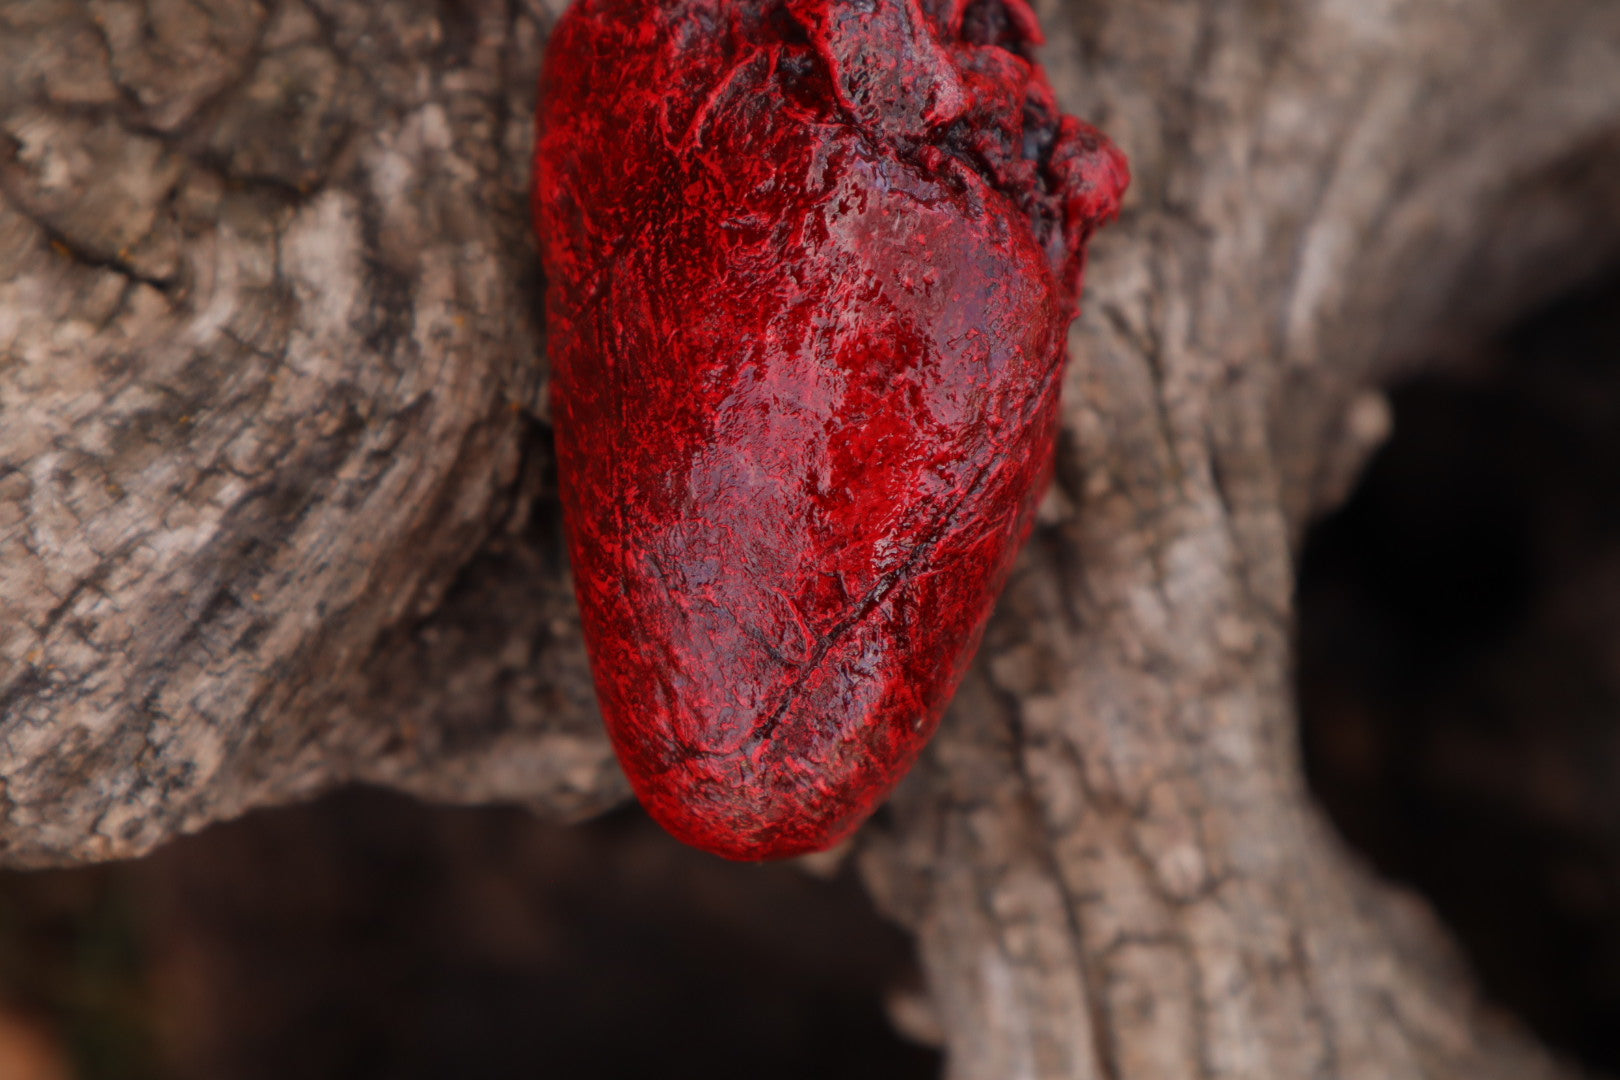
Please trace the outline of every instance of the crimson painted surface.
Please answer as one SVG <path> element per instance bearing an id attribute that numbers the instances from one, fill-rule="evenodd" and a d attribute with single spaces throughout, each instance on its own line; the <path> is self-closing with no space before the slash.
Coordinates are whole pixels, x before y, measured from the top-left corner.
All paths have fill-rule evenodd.
<path id="1" fill-rule="evenodd" d="M 850 834 L 898 782 L 935 729 L 970 660 L 1051 471 L 1066 328 L 1075 313 L 1085 241 L 1117 208 L 1128 179 L 1124 159 L 1095 129 L 1059 113 L 1043 73 L 1028 57 L 1040 31 L 1023 0 L 582 0 L 555 27 L 542 76 L 534 207 L 544 257 L 555 426 L 566 531 L 601 708 L 624 768 L 646 809 L 679 839 L 734 859 L 768 859 L 823 848 Z"/>

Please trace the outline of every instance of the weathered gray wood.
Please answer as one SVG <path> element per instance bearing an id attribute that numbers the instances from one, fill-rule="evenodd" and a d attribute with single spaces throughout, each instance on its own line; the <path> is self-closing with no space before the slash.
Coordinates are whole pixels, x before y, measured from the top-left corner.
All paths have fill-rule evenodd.
<path id="1" fill-rule="evenodd" d="M 1421 905 L 1370 880 L 1316 817 L 1299 774 L 1289 682 L 1292 556 L 1309 516 L 1338 499 L 1388 424 L 1376 381 L 1502 323 L 1620 251 L 1620 6 L 1583 0 L 1075 0 L 1046 6 L 1049 66 L 1069 107 L 1102 124 L 1131 154 L 1137 178 L 1125 219 L 1098 241 L 1074 345 L 1059 482 L 970 680 L 934 749 L 856 853 L 876 896 L 918 934 L 956 1078 L 1266 1078 L 1567 1076 L 1481 1006 Z M 594 717 L 549 494 L 538 284 L 524 207 L 532 84 L 551 11 L 518 1 L 29 0 L 0 5 L 0 752 L 6 860 L 23 865 L 129 855 L 204 823 L 360 776 L 447 800 L 521 799 L 552 815 L 583 814 L 625 795 Z"/>
<path id="2" fill-rule="evenodd" d="M 1069 98 L 1130 148 L 1139 176 L 1125 227 L 1103 235 L 1096 250 L 1067 393 L 1068 433 L 1052 515 L 1005 599 L 977 671 L 929 760 L 896 802 L 897 830 L 860 856 L 877 894 L 918 931 L 959 1077 L 1236 1078 L 1530 1077 L 1560 1073 L 1480 1006 L 1421 906 L 1370 881 L 1318 818 L 1301 781 L 1290 690 L 1291 556 L 1309 514 L 1339 493 L 1388 420 L 1368 386 L 1462 334 L 1483 331 L 1615 254 L 1620 222 L 1620 7 L 1589 4 L 1321 3 L 1269 4 L 1090 3 L 1047 13 Z"/>
<path id="3" fill-rule="evenodd" d="M 377 778 L 441 796 L 527 798 L 554 812 L 582 812 L 623 795 L 594 720 L 563 569 L 542 511 L 533 545 L 519 535 L 473 562 L 444 627 L 422 624 L 479 546 L 525 519 L 544 485 L 545 437 L 525 415 L 540 408 L 543 361 L 525 196 L 532 92 L 546 15 L 498 4 L 44 1 L 0 6 L 0 620 L 0 754 L 9 859 L 22 864 L 127 854 L 252 805 L 289 799 L 349 776 Z"/>

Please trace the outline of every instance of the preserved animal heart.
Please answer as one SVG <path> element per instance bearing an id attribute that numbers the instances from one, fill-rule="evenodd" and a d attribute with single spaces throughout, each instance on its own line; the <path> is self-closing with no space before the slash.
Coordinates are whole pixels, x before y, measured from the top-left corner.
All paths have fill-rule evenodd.
<path id="1" fill-rule="evenodd" d="M 734 859 L 768 859 L 823 848 L 848 835 L 891 791 L 935 729 L 970 660 L 1051 472 L 1067 326 L 1075 314 L 1086 241 L 1117 209 L 1128 179 L 1123 156 L 1093 128 L 1061 113 L 1031 50 L 1040 32 L 1025 0 L 582 0 L 555 27 L 542 76 L 533 207 L 547 275 L 546 312 L 560 481 L 570 555 L 601 708 L 625 772 L 646 809 L 679 839 Z"/>

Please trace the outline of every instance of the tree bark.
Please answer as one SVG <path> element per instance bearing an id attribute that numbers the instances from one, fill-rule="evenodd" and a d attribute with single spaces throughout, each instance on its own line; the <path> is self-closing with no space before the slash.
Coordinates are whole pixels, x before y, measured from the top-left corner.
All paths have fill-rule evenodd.
<path id="1" fill-rule="evenodd" d="M 1095 245 L 1083 318 L 1074 326 L 1058 481 L 970 678 L 934 747 L 854 853 L 878 899 L 917 934 L 956 1077 L 1251 1078 L 1570 1076 L 1482 1004 L 1421 904 L 1380 884 L 1344 852 L 1312 806 L 1299 769 L 1290 680 L 1292 563 L 1305 524 L 1341 497 L 1388 425 L 1377 384 L 1499 326 L 1620 254 L 1620 6 L 1571 0 L 1072 0 L 1043 5 L 1049 70 L 1068 108 L 1100 124 L 1131 154 L 1136 180 L 1124 219 Z M 14 866 L 127 856 L 212 821 L 360 777 L 447 801 L 520 800 L 551 816 L 583 816 L 627 797 L 595 718 L 551 492 L 539 286 L 525 203 L 538 51 L 558 10 L 531 0 L 37 0 L 0 9 L 0 844 Z"/>

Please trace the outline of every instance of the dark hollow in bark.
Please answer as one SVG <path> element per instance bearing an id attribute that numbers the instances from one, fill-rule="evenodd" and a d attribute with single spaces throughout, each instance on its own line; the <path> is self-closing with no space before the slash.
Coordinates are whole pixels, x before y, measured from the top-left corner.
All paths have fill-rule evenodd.
<path id="1" fill-rule="evenodd" d="M 1048 67 L 1065 105 L 1105 127 L 1131 155 L 1137 178 L 1124 218 L 1095 248 L 1084 315 L 1073 330 L 1058 481 L 967 685 L 926 759 L 852 855 L 877 900 L 915 932 L 957 1077 L 1543 1077 L 1565 1070 L 1481 1004 L 1424 908 L 1345 854 L 1308 799 L 1298 757 L 1290 679 L 1293 561 L 1308 520 L 1340 501 L 1383 432 L 1378 384 L 1499 328 L 1620 252 L 1620 6 L 1583 0 L 1369 3 L 1322 0 L 1079 0 L 1043 4 Z M 200 825 L 360 778 L 449 801 L 520 800 L 555 818 L 615 805 L 625 792 L 596 726 L 545 474 L 543 336 L 523 201 L 538 50 L 556 11 L 530 0 L 34 0 L 0 8 L 0 844 L 19 867 L 133 854 Z"/>
<path id="2" fill-rule="evenodd" d="M 1549 1041 L 1607 1072 L 1620 1072 L 1620 758 L 1620 446 L 1620 273 L 1549 308 L 1463 363 L 1404 382 L 1392 392 L 1394 431 L 1343 508 L 1314 528 L 1304 550 L 1299 587 L 1301 721 L 1308 772 L 1338 827 L 1380 870 L 1421 889 L 1459 938 L 1489 994 L 1525 1018 Z"/>

